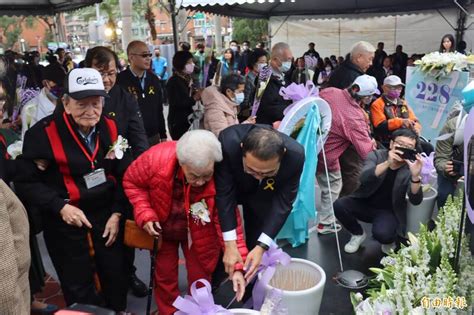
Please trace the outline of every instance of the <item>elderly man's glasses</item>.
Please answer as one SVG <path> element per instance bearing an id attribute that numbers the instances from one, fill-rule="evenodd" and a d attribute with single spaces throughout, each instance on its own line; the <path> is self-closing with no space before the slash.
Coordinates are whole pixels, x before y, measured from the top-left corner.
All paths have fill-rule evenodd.
<path id="1" fill-rule="evenodd" d="M 117 75 L 117 71 L 116 70 L 112 70 L 107 72 L 103 71 L 99 71 L 100 74 L 103 80 L 104 79 L 107 77 L 113 78 Z"/>
<path id="2" fill-rule="evenodd" d="M 141 57 L 145 59 L 146 58 L 151 58 L 152 56 L 152 54 L 150 53 L 146 53 L 138 54 L 132 53 L 132 55 L 140 56 Z"/>
<path id="3" fill-rule="evenodd" d="M 78 110 L 85 111 L 90 108 L 92 108 L 96 110 L 101 109 L 102 109 L 103 105 L 102 101 L 97 103 L 91 103 L 93 104 L 87 103 L 79 103 L 74 105 L 74 107 L 78 109 Z"/>

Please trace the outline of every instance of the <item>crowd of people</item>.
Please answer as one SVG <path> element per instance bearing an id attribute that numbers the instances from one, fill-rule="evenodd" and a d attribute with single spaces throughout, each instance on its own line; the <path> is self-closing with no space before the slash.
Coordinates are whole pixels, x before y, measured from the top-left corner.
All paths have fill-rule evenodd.
<path id="1" fill-rule="evenodd" d="M 0 289 L 0 308 L 3 313 L 27 314 L 30 308 L 45 314 L 54 312 L 57 308 L 36 301 L 34 295 L 44 287 L 44 271 L 35 235 L 42 232 L 67 304 L 82 303 L 104 306 L 127 315 L 127 291 L 141 298 L 147 294 L 147 287 L 136 275 L 133 249 L 124 245 L 124 221 L 133 220 L 152 237 L 162 237 L 162 244 L 156 258 L 155 297 L 159 314 L 174 314 L 173 302 L 178 295 L 178 248 L 183 250 L 189 285 L 199 279 L 208 279 L 216 289 L 223 279 L 221 267 L 232 281 L 238 300 L 248 299 L 250 290 L 246 286 L 254 277 L 265 251 L 269 249 L 291 211 L 298 189 L 305 160 L 304 148 L 293 138 L 275 130 L 291 102 L 282 97 L 280 89 L 293 83 L 304 84 L 308 81 L 320 88 L 319 96 L 330 105 L 333 122 L 324 146 L 325 157 L 319 156 L 316 177 L 322 199 L 318 206 L 317 230 L 319 234 L 332 234 L 344 228 L 352 234 L 344 249 L 347 254 L 356 252 L 367 237 L 359 221 L 371 223 L 373 236 L 387 253 L 397 247 L 397 236 L 405 230 L 407 200 L 417 206 L 423 199 L 420 176 L 422 165 L 421 152 L 430 153 L 436 149 L 420 136 L 422 126 L 403 96 L 407 68 L 421 55 L 407 56 L 400 44 L 393 55 L 386 54 L 382 41 L 377 48 L 366 41 L 356 42 L 346 56 L 322 58 L 312 42 L 303 56 L 295 58 L 288 43 L 275 43 L 268 52 L 262 42 L 252 49 L 249 42 L 231 41 L 220 59 L 200 42 L 193 53 L 189 44 L 183 41 L 172 59 L 172 76 L 167 62 L 158 48 L 152 50 L 142 41 L 132 41 L 127 48 L 128 66 L 124 69 L 114 50 L 101 46 L 89 49 L 83 62 L 77 65 L 63 48 L 48 56 L 48 66 L 40 66 L 38 52 L 26 53 L 24 65 L 18 63 L 19 55 L 9 50 L 1 60 L 0 109 L 3 115 L 0 134 L 1 216 L 0 228 L 12 221 L 1 257 L 0 277 L 8 278 L 9 288 Z M 441 206 L 454 190 L 461 173 L 455 166 L 462 157 L 462 145 L 445 140 L 437 142 L 435 163 L 439 175 Z M 453 51 L 454 38 L 447 34 L 441 41 L 440 52 Z M 456 128 L 454 115 L 445 125 L 443 134 Z M 10 149 L 19 143 L 22 151 L 16 154 Z"/>

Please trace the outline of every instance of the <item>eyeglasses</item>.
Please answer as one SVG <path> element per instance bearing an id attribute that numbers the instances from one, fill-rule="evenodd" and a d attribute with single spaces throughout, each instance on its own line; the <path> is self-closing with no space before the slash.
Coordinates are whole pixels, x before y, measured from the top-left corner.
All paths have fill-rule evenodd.
<path id="1" fill-rule="evenodd" d="M 276 176 L 275 175 L 278 173 L 280 165 L 277 166 L 277 168 L 271 171 L 265 172 L 259 172 L 255 170 L 254 170 L 246 165 L 245 161 L 243 162 L 244 172 L 253 176 L 256 176 L 264 178 Z"/>
<path id="2" fill-rule="evenodd" d="M 90 108 L 92 108 L 96 110 L 102 109 L 103 105 L 103 102 L 99 102 L 101 103 L 95 103 L 91 104 L 87 103 L 79 103 L 74 105 L 74 107 L 81 111 L 85 111 Z"/>
<path id="3" fill-rule="evenodd" d="M 194 174 L 190 174 L 187 176 L 187 180 L 190 182 L 196 182 L 202 180 L 206 182 L 208 182 L 213 176 L 213 172 L 209 174 L 206 174 L 198 176 Z"/>
<path id="4" fill-rule="evenodd" d="M 103 80 L 104 79 L 107 77 L 113 78 L 114 77 L 117 75 L 117 71 L 113 70 L 108 72 L 103 72 L 101 71 L 99 72 Z"/>
<path id="5" fill-rule="evenodd" d="M 146 58 L 151 58 L 152 56 L 152 54 L 150 53 L 136 54 L 132 53 L 132 55 L 140 56 L 141 57 L 145 59 Z"/>

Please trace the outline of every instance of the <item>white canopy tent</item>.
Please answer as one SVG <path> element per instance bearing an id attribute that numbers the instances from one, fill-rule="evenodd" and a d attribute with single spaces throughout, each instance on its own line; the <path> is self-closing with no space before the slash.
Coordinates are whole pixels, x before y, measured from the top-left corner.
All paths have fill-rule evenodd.
<path id="1" fill-rule="evenodd" d="M 394 51 L 396 44 L 402 44 L 407 53 L 421 53 L 438 49 L 441 37 L 445 34 L 450 33 L 463 37 L 468 43 L 468 49 L 472 48 L 474 37 L 474 32 L 470 28 L 473 19 L 469 13 L 470 1 L 460 0 L 335 0 L 327 1 L 299 0 L 183 0 L 181 5 L 188 9 L 224 15 L 240 17 L 269 19 L 271 42 L 283 41 L 289 43 L 293 49 L 295 55 L 301 55 L 307 48 L 307 43 L 315 42 L 318 50 L 322 56 L 337 55 L 345 55 L 349 50 L 351 45 L 358 40 L 365 40 L 375 44 L 380 41 L 385 42 L 387 51 Z M 461 16 L 464 22 L 460 25 Z"/>
<path id="2" fill-rule="evenodd" d="M 441 12 L 442 16 L 435 10 L 420 11 L 415 14 L 400 13 L 387 15 L 373 14 L 364 14 L 335 16 L 306 16 L 270 17 L 270 26 L 273 44 L 280 41 L 289 43 L 295 56 L 300 56 L 308 49 L 307 43 L 316 42 L 316 50 L 324 57 L 332 55 L 343 56 L 348 53 L 352 44 L 360 40 L 368 41 L 375 45 L 380 41 L 385 43 L 385 50 L 390 53 L 395 51 L 396 45 L 401 44 L 407 54 L 432 52 L 438 49 L 440 44 L 441 38 L 444 34 L 456 34 L 452 27 L 457 24 L 459 13 L 458 9 L 446 9 Z M 467 29 L 464 34 L 464 39 L 468 45 L 468 50 L 472 50 L 474 43 L 474 29 Z M 469 18 L 466 24 L 470 24 L 473 19 Z"/>

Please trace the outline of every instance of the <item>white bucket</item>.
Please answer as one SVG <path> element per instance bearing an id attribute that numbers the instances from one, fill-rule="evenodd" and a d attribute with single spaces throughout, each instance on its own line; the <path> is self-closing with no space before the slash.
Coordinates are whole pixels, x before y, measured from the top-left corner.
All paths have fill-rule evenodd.
<path id="1" fill-rule="evenodd" d="M 432 217 L 437 196 L 437 190 L 432 187 L 428 191 L 423 193 L 423 200 L 420 205 L 415 206 L 408 201 L 407 204 L 407 221 L 406 232 L 416 233 L 419 232 L 420 227 L 420 223 L 426 225 Z"/>
<path id="2" fill-rule="evenodd" d="M 324 270 L 320 266 L 313 262 L 303 259 L 295 258 L 291 258 L 291 263 L 287 266 L 278 265 L 275 273 L 272 279 L 265 289 L 267 293 L 274 288 L 282 290 L 282 304 L 286 306 L 290 315 L 315 315 L 319 313 L 321 303 L 326 280 L 326 276 Z"/>
<path id="3" fill-rule="evenodd" d="M 229 309 L 229 310 L 232 314 L 243 315 L 258 315 L 262 314 L 258 311 L 249 309 L 237 308 L 235 309 Z"/>

